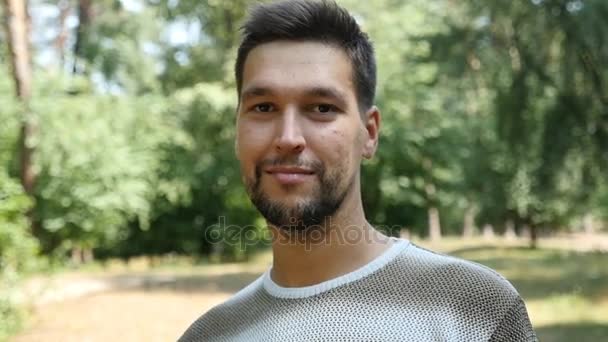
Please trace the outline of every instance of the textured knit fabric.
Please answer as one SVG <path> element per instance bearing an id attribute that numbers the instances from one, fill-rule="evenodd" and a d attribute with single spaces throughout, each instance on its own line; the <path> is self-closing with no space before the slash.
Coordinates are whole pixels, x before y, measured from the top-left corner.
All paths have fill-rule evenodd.
<path id="1" fill-rule="evenodd" d="M 429 251 L 402 239 L 392 238 L 396 241 L 388 250 L 368 264 L 352 272 L 316 285 L 297 288 L 282 287 L 272 281 L 269 269 L 259 278 L 225 302 L 211 309 L 191 325 L 181 338 L 181 342 L 196 341 L 464 341 L 537 341 L 524 304 L 517 292 L 509 282 L 491 269 L 475 263 Z"/>

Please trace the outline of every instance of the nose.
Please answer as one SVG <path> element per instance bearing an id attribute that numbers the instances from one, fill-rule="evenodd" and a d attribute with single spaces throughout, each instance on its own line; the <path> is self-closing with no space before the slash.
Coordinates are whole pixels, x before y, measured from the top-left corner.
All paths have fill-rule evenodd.
<path id="1" fill-rule="evenodd" d="M 306 143 L 302 131 L 300 120 L 297 111 L 293 109 L 288 109 L 281 116 L 280 122 L 278 126 L 278 132 L 275 141 L 275 147 L 278 153 L 283 155 L 287 155 L 295 153 L 301 153 L 305 148 Z"/>

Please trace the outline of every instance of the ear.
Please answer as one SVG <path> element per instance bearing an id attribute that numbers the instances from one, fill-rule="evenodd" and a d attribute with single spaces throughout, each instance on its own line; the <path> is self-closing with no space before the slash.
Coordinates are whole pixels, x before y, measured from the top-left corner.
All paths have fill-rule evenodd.
<path id="1" fill-rule="evenodd" d="M 362 152 L 362 157 L 366 159 L 370 159 L 374 156 L 377 149 L 379 137 L 379 131 L 381 119 L 380 111 L 376 106 L 372 106 L 364 115 L 363 119 L 363 123 L 365 131 L 364 142 Z"/>

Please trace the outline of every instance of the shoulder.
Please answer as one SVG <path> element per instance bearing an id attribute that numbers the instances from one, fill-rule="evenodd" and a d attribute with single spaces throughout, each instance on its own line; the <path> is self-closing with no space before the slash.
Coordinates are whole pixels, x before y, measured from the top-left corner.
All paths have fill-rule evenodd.
<path id="1" fill-rule="evenodd" d="M 513 333 L 533 335 L 529 322 L 522 299 L 512 284 L 496 271 L 481 264 L 429 250 L 411 243 L 386 269 L 385 277 L 391 284 L 392 301 L 406 307 L 423 308 L 423 313 L 431 319 L 441 317 L 441 328 L 450 336 L 461 336 L 466 340 L 487 340 L 498 331 L 503 336 L 520 336 Z M 506 325 L 510 326 L 506 333 L 500 332 Z M 512 326 L 511 322 L 519 322 L 519 326 Z"/>
<path id="2" fill-rule="evenodd" d="M 189 327 L 179 339 L 180 342 L 207 340 L 213 337 L 217 337 L 222 334 L 230 332 L 232 324 L 239 322 L 239 313 L 243 313 L 243 307 L 247 307 L 247 303 L 253 302 L 260 291 L 262 287 L 262 276 L 251 283 L 224 302 L 212 308 L 206 312 L 190 325 Z"/>
<path id="3" fill-rule="evenodd" d="M 394 275 L 394 280 L 401 285 L 401 289 L 413 289 L 428 303 L 448 308 L 454 313 L 461 313 L 468 317 L 477 316 L 498 320 L 507 313 L 520 298 L 518 292 L 510 282 L 497 272 L 488 267 L 474 262 L 432 251 L 411 243 L 408 247 L 391 265 Z"/>
<path id="4" fill-rule="evenodd" d="M 494 270 L 484 265 L 471 261 L 426 249 L 415 244 L 411 243 L 406 252 L 401 255 L 399 267 L 406 268 L 408 273 L 412 273 L 420 279 L 438 286 L 441 288 L 466 288 L 468 292 L 496 292 L 518 296 L 517 291 L 507 279 Z"/>

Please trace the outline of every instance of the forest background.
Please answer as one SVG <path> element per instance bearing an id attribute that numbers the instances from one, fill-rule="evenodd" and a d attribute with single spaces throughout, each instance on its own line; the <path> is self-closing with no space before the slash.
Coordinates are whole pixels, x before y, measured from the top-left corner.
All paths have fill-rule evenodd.
<path id="1" fill-rule="evenodd" d="M 3 27 L 0 38 L 0 290 L 6 293 L 18 288 L 23 275 L 54 265 L 78 265 L 96 260 L 127 259 L 144 255 L 182 255 L 215 262 L 244 261 L 270 244 L 265 223 L 251 205 L 241 183 L 233 142 L 236 98 L 233 69 L 241 22 L 252 1 L 184 0 L 3 0 L 0 11 Z M 608 228 L 608 20 L 608 2 L 601 0 L 525 0 L 511 1 L 453 0 L 367 1 L 346 0 L 338 2 L 350 10 L 373 41 L 378 61 L 377 103 L 383 114 L 379 153 L 362 167 L 364 207 L 370 221 L 390 235 L 409 234 L 438 241 L 445 235 L 468 239 L 481 234 L 524 238 L 533 249 L 540 240 L 564 233 L 597 233 Z M 9 295 L 0 297 L 0 333 L 8 333 L 19 315 Z"/>

